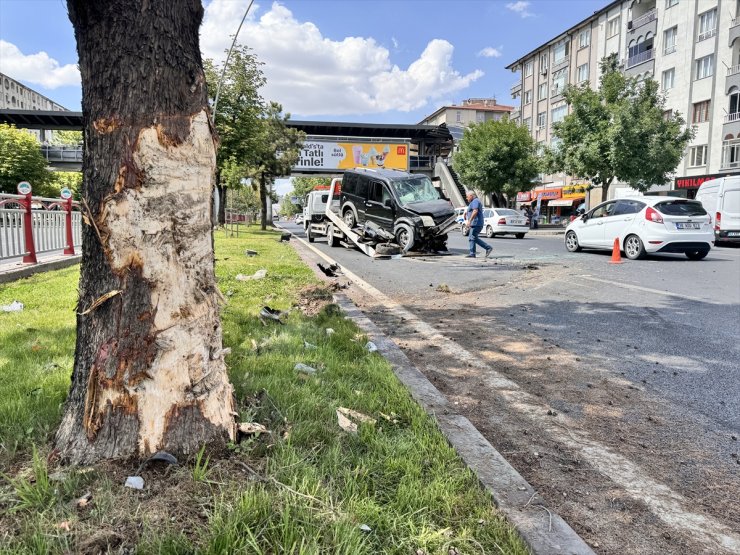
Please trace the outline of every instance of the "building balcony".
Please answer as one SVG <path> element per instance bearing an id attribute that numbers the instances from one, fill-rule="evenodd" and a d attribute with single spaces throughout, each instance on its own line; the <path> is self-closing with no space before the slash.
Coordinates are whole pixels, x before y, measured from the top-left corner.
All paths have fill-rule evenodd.
<path id="1" fill-rule="evenodd" d="M 724 116 L 724 122 L 727 123 L 738 121 L 740 121 L 740 112 L 735 112 Z"/>
<path id="2" fill-rule="evenodd" d="M 552 69 L 553 73 L 559 70 L 568 66 L 569 64 L 569 59 L 567 56 L 566 58 L 562 60 L 557 62 L 553 62 Z"/>
<path id="3" fill-rule="evenodd" d="M 727 73 L 725 84 L 725 90 L 728 95 L 730 90 L 734 86 L 740 88 L 740 64 L 738 64 L 728 68 Z"/>
<path id="4" fill-rule="evenodd" d="M 512 98 L 516 98 L 520 95 L 522 86 L 521 82 L 517 82 L 511 86 L 510 91 Z"/>
<path id="5" fill-rule="evenodd" d="M 740 35 L 740 17 L 736 17 L 735 19 L 731 20 L 731 24 L 729 34 L 729 47 L 731 48 L 734 42 Z"/>
<path id="6" fill-rule="evenodd" d="M 641 16 L 629 22 L 628 23 L 628 29 L 633 30 L 637 29 L 657 19 L 656 9 L 654 8 Z"/>
<path id="7" fill-rule="evenodd" d="M 673 45 L 668 45 L 664 47 L 663 53 L 664 55 L 668 55 L 674 53 L 677 49 L 677 45 L 675 44 L 671 44 Z"/>
<path id="8" fill-rule="evenodd" d="M 701 42 L 701 41 L 714 37 L 716 34 L 717 30 L 716 28 L 707 31 L 698 35 L 697 42 Z"/>
<path id="9" fill-rule="evenodd" d="M 511 112 L 510 117 L 513 121 L 519 121 L 521 115 L 519 110 L 515 110 Z"/>
<path id="10" fill-rule="evenodd" d="M 654 49 L 650 49 L 628 58 L 626 66 L 628 68 L 644 63 L 653 59 L 654 53 Z"/>
<path id="11" fill-rule="evenodd" d="M 726 137 L 731 136 L 740 139 L 740 112 L 735 112 L 724 116 L 724 119 L 722 131 L 722 136 Z"/>

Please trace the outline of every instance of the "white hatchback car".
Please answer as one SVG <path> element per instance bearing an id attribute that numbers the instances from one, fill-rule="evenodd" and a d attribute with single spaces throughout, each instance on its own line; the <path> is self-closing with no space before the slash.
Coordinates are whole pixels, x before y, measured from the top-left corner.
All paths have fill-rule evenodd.
<path id="1" fill-rule="evenodd" d="M 503 208 L 486 208 L 483 213 L 484 217 L 483 232 L 487 237 L 492 238 L 498 235 L 512 234 L 518 239 L 522 239 L 529 230 L 527 219 L 524 215 L 511 209 Z M 469 231 L 466 225 L 462 223 L 462 234 L 467 236 Z"/>
<path id="2" fill-rule="evenodd" d="M 700 202 L 673 197 L 657 196 L 646 196 L 636 198 L 612 200 L 601 204 L 569 224 L 565 234 L 565 246 L 568 251 L 575 252 L 585 248 L 612 250 L 615 237 L 619 239 L 619 243 L 626 257 L 633 260 L 642 258 L 647 253 L 684 253 L 689 259 L 700 260 L 707 256 L 714 242 L 711 219 Z"/>

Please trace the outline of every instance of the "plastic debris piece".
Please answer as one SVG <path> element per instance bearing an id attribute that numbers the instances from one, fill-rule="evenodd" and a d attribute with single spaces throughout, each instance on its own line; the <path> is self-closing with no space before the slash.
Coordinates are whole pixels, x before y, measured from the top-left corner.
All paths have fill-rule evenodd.
<path id="1" fill-rule="evenodd" d="M 152 462 L 164 462 L 168 464 L 177 465 L 178 461 L 176 457 L 167 452 L 163 451 L 158 451 L 146 460 L 147 463 Z"/>
<path id="2" fill-rule="evenodd" d="M 273 309 L 268 306 L 264 306 L 261 310 L 259 314 L 260 319 L 264 322 L 264 320 L 271 320 L 281 324 L 284 324 L 281 319 L 281 317 L 283 314 L 281 311 Z"/>
<path id="3" fill-rule="evenodd" d="M 258 252 L 253 250 L 248 249 L 246 250 L 245 251 L 245 255 L 249 257 L 257 256 L 258 254 Z"/>
<path id="4" fill-rule="evenodd" d="M 376 420 L 364 414 L 354 410 L 343 407 L 339 407 L 336 411 L 339 426 L 345 431 L 352 433 L 356 433 L 358 428 L 356 423 L 353 421 L 368 423 L 372 425 L 376 424 Z"/>
<path id="5" fill-rule="evenodd" d="M 144 486 L 144 481 L 142 477 L 138 476 L 129 476 L 126 480 L 124 486 L 130 488 L 134 489 L 143 490 Z"/>
<path id="6" fill-rule="evenodd" d="M 88 506 L 91 502 L 92 498 L 92 493 L 90 492 L 86 492 L 83 496 L 77 499 L 75 503 L 77 508 L 84 508 Z"/>
<path id="7" fill-rule="evenodd" d="M 373 530 L 366 524 L 361 524 L 359 527 L 360 530 L 364 532 L 370 532 Z"/>
<path id="8" fill-rule="evenodd" d="M 318 346 L 310 343 L 304 340 L 304 348 L 307 349 L 313 350 L 318 349 Z"/>
<path id="9" fill-rule="evenodd" d="M 297 363 L 294 368 L 297 371 L 309 374 L 315 374 L 318 370 L 302 363 Z"/>
<path id="10" fill-rule="evenodd" d="M 4 312 L 19 312 L 24 310 L 24 304 L 16 300 L 9 304 L 0 306 L 0 310 Z"/>
<path id="11" fill-rule="evenodd" d="M 267 275 L 267 269 L 261 269 L 256 271 L 253 275 L 249 276 L 242 274 L 237 274 L 235 277 L 236 280 L 241 281 L 246 281 L 264 279 Z"/>
<path id="12" fill-rule="evenodd" d="M 243 422 L 238 425 L 238 431 L 243 434 L 247 435 L 264 433 L 268 433 L 268 429 L 263 425 L 258 423 L 250 422 Z"/>
<path id="13" fill-rule="evenodd" d="M 335 332 L 336 331 L 332 328 L 326 328 L 325 331 L 328 336 L 333 335 Z"/>
<path id="14" fill-rule="evenodd" d="M 376 344 L 369 340 L 365 346 L 366 350 L 371 353 L 379 351 L 378 350 L 378 348 Z"/>

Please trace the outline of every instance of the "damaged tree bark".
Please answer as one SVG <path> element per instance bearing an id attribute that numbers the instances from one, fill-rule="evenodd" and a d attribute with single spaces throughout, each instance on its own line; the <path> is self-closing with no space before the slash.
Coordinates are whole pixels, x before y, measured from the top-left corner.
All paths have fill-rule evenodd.
<path id="1" fill-rule="evenodd" d="M 86 463 L 106 458 L 144 456 L 161 449 L 178 454 L 194 453 L 204 442 L 224 443 L 234 438 L 233 395 L 224 364 L 212 241 L 211 198 L 216 152 L 209 116 L 198 34 L 203 12 L 200 0 L 68 0 L 69 15 L 75 29 L 83 91 L 83 121 L 85 144 L 83 199 L 86 207 L 75 360 L 71 386 L 55 445 L 69 462 Z"/>

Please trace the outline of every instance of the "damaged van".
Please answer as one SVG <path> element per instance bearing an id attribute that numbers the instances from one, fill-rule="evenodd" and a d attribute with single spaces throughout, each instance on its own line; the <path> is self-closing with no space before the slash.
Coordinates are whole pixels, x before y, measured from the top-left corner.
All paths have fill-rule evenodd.
<path id="1" fill-rule="evenodd" d="M 411 250 L 431 251 L 446 251 L 447 232 L 456 226 L 456 218 L 453 206 L 449 200 L 443 198 L 438 190 L 434 187 L 430 178 L 422 174 L 413 174 L 397 170 L 360 168 L 346 171 L 343 177 L 340 201 L 340 216 L 349 228 L 372 226 L 377 226 L 393 236 L 404 252 Z"/>

